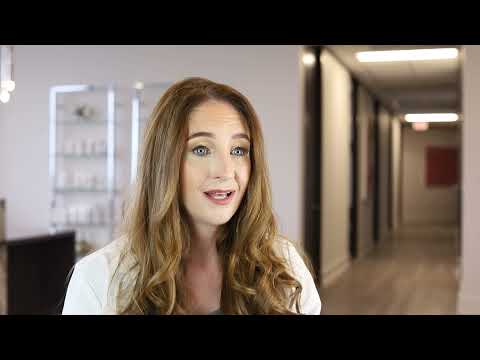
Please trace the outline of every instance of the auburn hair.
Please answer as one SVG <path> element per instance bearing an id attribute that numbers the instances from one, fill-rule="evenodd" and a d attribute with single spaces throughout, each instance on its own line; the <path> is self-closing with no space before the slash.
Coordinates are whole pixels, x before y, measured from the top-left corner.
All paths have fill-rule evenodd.
<path id="1" fill-rule="evenodd" d="M 121 287 L 117 294 L 116 311 L 121 314 L 188 314 L 188 295 L 184 287 L 183 274 L 184 259 L 190 248 L 190 229 L 180 195 L 180 171 L 187 140 L 189 116 L 195 108 L 207 101 L 221 101 L 229 104 L 237 111 L 249 130 L 251 139 L 250 159 L 251 171 L 246 191 L 237 211 L 227 223 L 221 226 L 217 240 L 217 248 L 222 259 L 223 279 L 221 298 L 221 311 L 226 314 L 299 314 L 301 284 L 293 275 L 286 258 L 276 251 L 280 239 L 273 210 L 270 183 L 265 157 L 262 130 L 256 113 L 247 98 L 231 87 L 201 78 L 188 78 L 172 85 L 159 100 L 152 113 L 145 131 L 137 178 L 133 188 L 133 194 L 126 206 L 121 231 L 127 240 L 119 265 L 129 257 L 133 260 L 127 273 L 134 273 L 131 283 Z"/>

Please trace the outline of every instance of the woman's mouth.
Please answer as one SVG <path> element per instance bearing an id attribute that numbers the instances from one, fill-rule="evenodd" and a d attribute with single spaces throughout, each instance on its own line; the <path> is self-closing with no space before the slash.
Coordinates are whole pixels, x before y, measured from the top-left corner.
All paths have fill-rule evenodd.
<path id="1" fill-rule="evenodd" d="M 235 194 L 235 191 L 231 190 L 227 191 L 223 191 L 213 190 L 215 191 L 204 192 L 204 193 L 209 200 L 215 204 L 220 205 L 228 205 L 232 200 Z"/>

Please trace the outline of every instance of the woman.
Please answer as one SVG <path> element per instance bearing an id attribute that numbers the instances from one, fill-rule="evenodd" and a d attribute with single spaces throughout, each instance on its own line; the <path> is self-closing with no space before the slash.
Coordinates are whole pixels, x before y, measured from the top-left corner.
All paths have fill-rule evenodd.
<path id="1" fill-rule="evenodd" d="M 320 314 L 321 302 L 311 274 L 293 244 L 279 235 L 272 208 L 270 187 L 265 160 L 262 131 L 256 114 L 250 103 L 242 94 L 228 86 L 199 78 L 190 78 L 173 85 L 159 101 L 152 113 L 146 133 L 134 196 L 127 208 L 120 237 L 105 247 L 85 257 L 77 263 L 68 287 L 63 314 Z"/>

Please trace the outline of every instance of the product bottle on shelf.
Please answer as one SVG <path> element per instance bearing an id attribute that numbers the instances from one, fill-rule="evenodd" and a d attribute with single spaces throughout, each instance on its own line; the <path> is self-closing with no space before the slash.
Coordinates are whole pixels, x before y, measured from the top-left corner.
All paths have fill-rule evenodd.
<path id="1" fill-rule="evenodd" d="M 101 139 L 96 142 L 96 154 L 99 155 L 105 155 L 107 151 L 107 146 L 105 140 Z"/>
<path id="2" fill-rule="evenodd" d="M 57 188 L 59 189 L 63 189 L 66 187 L 68 175 L 65 171 L 60 171 L 58 175 L 57 182 Z"/>
<path id="3" fill-rule="evenodd" d="M 87 143 L 85 139 L 82 139 L 80 142 L 80 155 L 87 155 Z"/>

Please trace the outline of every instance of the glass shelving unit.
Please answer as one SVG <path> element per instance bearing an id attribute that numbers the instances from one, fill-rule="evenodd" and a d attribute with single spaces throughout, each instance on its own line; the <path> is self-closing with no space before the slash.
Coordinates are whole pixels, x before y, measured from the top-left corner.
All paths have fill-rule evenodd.
<path id="1" fill-rule="evenodd" d="M 68 229 L 76 231 L 77 251 L 77 260 L 89 252 L 104 246 L 113 239 L 118 209 L 117 199 L 116 172 L 117 153 L 116 149 L 117 113 L 116 91 L 113 85 L 100 86 L 88 85 L 65 85 L 51 87 L 50 92 L 49 146 L 49 174 L 51 190 L 51 212 L 50 231 L 55 232 Z"/>
<path id="2" fill-rule="evenodd" d="M 51 200 L 50 228 L 52 232 L 64 230 L 75 230 L 77 237 L 77 259 L 105 245 L 115 238 L 115 231 L 121 220 L 124 201 L 136 176 L 139 156 L 143 142 L 143 135 L 155 105 L 172 82 L 154 82 L 152 83 L 138 83 L 132 88 L 120 89 L 112 85 L 99 86 L 91 85 L 71 85 L 55 86 L 50 89 L 49 148 L 49 169 Z"/>

